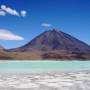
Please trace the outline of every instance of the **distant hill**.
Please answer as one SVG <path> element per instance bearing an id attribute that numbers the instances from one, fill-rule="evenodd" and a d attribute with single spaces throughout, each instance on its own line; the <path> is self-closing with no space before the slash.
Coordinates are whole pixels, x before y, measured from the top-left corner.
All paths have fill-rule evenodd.
<path id="1" fill-rule="evenodd" d="M 4 46 L 3 48 L 0 44 L 0 59 L 5 60 L 12 59 L 8 52 L 5 51 Z"/>
<path id="2" fill-rule="evenodd" d="M 18 48 L 8 50 L 9 52 L 13 52 L 11 56 L 13 56 L 13 58 L 18 59 L 18 58 L 21 59 L 69 59 L 67 60 L 72 59 L 90 59 L 90 46 L 83 42 L 70 35 L 58 30 L 54 29 L 53 30 L 49 30 L 42 33 L 36 37 L 31 41 L 25 45 Z"/>
<path id="3" fill-rule="evenodd" d="M 4 49 L 3 46 L 0 45 L 0 50 L 3 50 Z"/>

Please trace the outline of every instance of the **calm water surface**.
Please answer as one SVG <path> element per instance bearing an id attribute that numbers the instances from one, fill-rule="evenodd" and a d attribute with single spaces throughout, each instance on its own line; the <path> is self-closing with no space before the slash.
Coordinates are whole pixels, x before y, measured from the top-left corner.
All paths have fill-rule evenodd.
<path id="1" fill-rule="evenodd" d="M 0 61 L 0 72 L 38 72 L 41 71 L 39 72 L 52 71 L 57 71 L 72 70 L 90 70 L 90 61 L 50 61 L 46 60 L 48 61 Z"/>

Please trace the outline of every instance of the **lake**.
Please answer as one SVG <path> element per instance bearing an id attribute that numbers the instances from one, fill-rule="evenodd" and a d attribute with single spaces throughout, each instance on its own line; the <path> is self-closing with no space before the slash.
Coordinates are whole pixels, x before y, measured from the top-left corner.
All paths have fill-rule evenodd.
<path id="1" fill-rule="evenodd" d="M 0 72 L 28 72 L 26 73 L 35 72 L 42 72 L 57 71 L 68 71 L 68 70 L 72 71 L 73 69 L 73 71 L 80 70 L 90 70 L 90 61 L 75 61 L 77 60 L 73 61 L 51 61 L 45 60 L 47 61 L 43 61 L 37 60 L 39 61 L 0 61 Z"/>

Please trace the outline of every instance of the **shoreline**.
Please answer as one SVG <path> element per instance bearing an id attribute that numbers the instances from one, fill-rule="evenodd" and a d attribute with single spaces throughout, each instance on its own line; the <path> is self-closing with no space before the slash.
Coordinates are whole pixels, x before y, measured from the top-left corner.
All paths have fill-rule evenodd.
<path id="1" fill-rule="evenodd" d="M 23 74 L 21 75 L 26 74 L 49 74 L 49 73 L 53 74 L 57 73 L 56 74 L 60 73 L 58 74 L 63 73 L 90 73 L 90 69 L 88 70 L 72 70 L 74 71 L 70 70 L 64 70 L 60 71 L 62 70 L 56 71 L 45 71 L 41 72 L 43 71 L 37 72 L 38 71 L 34 72 L 5 72 L 1 71 L 3 72 L 0 71 L 0 74 Z"/>
<path id="2" fill-rule="evenodd" d="M 57 60 L 58 59 L 55 60 L 51 59 L 53 60 L 49 59 L 51 60 L 45 59 L 47 60 L 41 59 L 42 60 L 36 59 L 38 60 L 0 60 L 0 62 L 39 62 L 37 61 L 48 62 L 46 61 L 51 62 L 51 61 L 60 62 L 66 62 L 64 61 L 69 62 L 76 62 L 80 61 L 81 62 L 85 62 L 90 61 L 89 59 L 87 60 L 75 60 L 77 59 L 73 60 L 66 60 L 68 59 L 60 60 L 61 59 Z"/>

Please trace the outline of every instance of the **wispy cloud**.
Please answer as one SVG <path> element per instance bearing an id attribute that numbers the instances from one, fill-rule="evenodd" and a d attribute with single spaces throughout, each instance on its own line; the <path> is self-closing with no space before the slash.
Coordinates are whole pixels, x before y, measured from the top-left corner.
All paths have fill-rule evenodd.
<path id="1" fill-rule="evenodd" d="M 0 40 L 24 40 L 24 38 L 11 32 L 11 31 L 4 29 L 0 29 Z"/>
<path id="2" fill-rule="evenodd" d="M 6 15 L 5 11 L 0 10 L 0 16 L 5 16 Z"/>
<path id="3" fill-rule="evenodd" d="M 6 5 L 1 5 L 1 9 L 9 14 L 17 16 L 19 16 L 19 14 L 16 10 L 9 7 L 4 6 Z"/>
<path id="4" fill-rule="evenodd" d="M 16 16 L 21 16 L 25 17 L 27 13 L 27 11 L 25 10 L 21 10 L 19 13 L 17 10 L 10 7 L 8 7 L 5 5 L 1 5 L 0 14 L 0 16 L 6 16 L 4 15 L 8 14 Z"/>
<path id="5" fill-rule="evenodd" d="M 42 27 L 46 27 L 47 28 L 53 26 L 51 24 L 47 23 L 42 23 L 41 25 Z"/>

